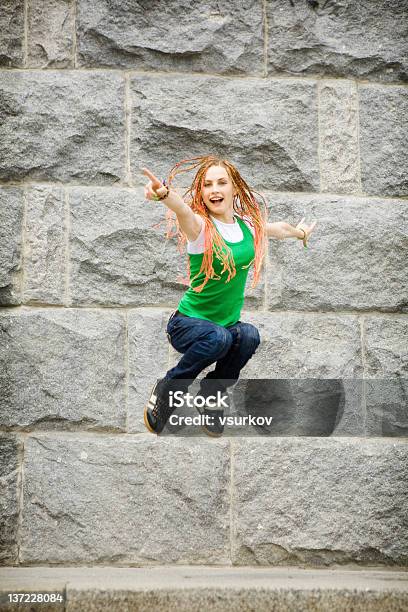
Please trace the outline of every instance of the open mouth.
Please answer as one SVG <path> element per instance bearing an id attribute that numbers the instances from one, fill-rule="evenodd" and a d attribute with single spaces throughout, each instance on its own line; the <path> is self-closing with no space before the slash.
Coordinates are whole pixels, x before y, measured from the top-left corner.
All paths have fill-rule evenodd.
<path id="1" fill-rule="evenodd" d="M 213 198 L 215 199 L 210 199 L 210 201 L 214 204 L 218 204 L 222 202 L 223 200 L 223 198 Z"/>

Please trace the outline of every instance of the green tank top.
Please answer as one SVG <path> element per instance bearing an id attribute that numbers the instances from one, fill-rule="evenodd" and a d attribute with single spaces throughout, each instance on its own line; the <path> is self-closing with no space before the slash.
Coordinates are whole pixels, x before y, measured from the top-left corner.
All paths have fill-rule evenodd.
<path id="1" fill-rule="evenodd" d="M 222 277 L 218 280 L 210 278 L 200 293 L 194 292 L 192 288 L 201 284 L 206 277 L 203 272 L 195 279 L 180 301 L 177 309 L 185 315 L 208 320 L 226 327 L 236 323 L 239 319 L 244 300 L 244 292 L 250 264 L 254 259 L 255 255 L 254 238 L 249 228 L 243 220 L 235 216 L 243 232 L 243 240 L 233 243 L 224 239 L 226 244 L 232 251 L 236 272 L 235 276 L 227 283 L 228 271 L 224 271 L 221 276 L 222 264 L 213 254 L 213 267 L 216 274 Z M 190 280 L 199 272 L 204 254 L 189 254 L 190 266 Z"/>

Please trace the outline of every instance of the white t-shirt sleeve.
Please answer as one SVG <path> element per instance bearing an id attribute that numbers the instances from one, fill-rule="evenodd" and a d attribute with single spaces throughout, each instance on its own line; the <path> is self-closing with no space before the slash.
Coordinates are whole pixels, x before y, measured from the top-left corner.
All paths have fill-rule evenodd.
<path id="1" fill-rule="evenodd" d="M 204 252 L 204 233 L 205 223 L 203 219 L 201 217 L 201 223 L 202 225 L 201 230 L 199 235 L 195 241 L 191 241 L 187 240 L 187 253 L 194 254 L 200 254 Z"/>

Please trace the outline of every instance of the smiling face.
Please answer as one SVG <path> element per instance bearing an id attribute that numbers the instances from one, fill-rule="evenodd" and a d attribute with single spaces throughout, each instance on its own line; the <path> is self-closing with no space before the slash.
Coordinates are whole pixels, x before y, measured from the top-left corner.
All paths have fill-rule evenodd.
<path id="1" fill-rule="evenodd" d="M 233 214 L 233 198 L 236 193 L 231 179 L 225 167 L 221 166 L 211 166 L 206 172 L 202 194 L 203 199 L 210 213 L 216 217 L 232 220 Z"/>

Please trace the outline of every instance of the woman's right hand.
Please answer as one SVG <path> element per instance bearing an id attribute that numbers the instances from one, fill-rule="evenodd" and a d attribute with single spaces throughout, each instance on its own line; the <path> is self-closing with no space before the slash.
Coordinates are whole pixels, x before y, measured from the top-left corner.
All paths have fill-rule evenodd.
<path id="1" fill-rule="evenodd" d="M 144 188 L 144 192 L 146 199 L 151 200 L 155 200 L 155 195 L 161 196 L 167 194 L 167 187 L 163 185 L 163 184 L 151 171 L 146 168 L 142 168 L 143 173 L 150 179 Z"/>

